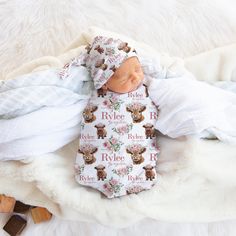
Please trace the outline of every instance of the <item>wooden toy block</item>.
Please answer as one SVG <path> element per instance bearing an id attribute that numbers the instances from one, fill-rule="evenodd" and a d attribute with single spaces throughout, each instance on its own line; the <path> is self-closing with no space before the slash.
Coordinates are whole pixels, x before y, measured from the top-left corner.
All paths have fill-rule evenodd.
<path id="1" fill-rule="evenodd" d="M 5 224 L 3 228 L 9 235 L 14 236 L 19 235 L 25 227 L 27 223 L 27 221 L 20 216 L 18 215 L 13 215 L 13 217 L 12 215 L 6 224 Z"/>
<path id="2" fill-rule="evenodd" d="M 13 212 L 13 211 L 16 201 L 13 197 L 9 197 L 4 195 L 0 195 L 0 213 L 8 213 Z"/>
<path id="3" fill-rule="evenodd" d="M 36 207 L 31 209 L 31 213 L 33 220 L 35 224 L 45 221 L 47 221 L 51 219 L 52 215 L 46 208 L 40 207 Z"/>
<path id="4" fill-rule="evenodd" d="M 23 203 L 19 201 L 16 201 L 15 206 L 13 212 L 18 213 L 22 213 L 20 214 L 25 213 L 31 208 L 31 206 Z"/>

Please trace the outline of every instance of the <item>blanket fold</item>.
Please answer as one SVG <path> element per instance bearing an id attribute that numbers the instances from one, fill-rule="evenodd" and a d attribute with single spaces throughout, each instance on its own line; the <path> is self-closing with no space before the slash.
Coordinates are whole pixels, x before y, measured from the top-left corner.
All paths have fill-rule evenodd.
<path id="1" fill-rule="evenodd" d="M 166 80 L 150 80 L 148 86 L 150 96 L 154 103 L 159 107 L 160 111 L 158 119 L 156 123 L 155 128 L 164 134 L 170 137 L 175 138 L 187 135 L 194 135 L 201 136 L 202 132 L 206 131 L 210 134 L 218 138 L 219 140 L 233 144 L 236 144 L 236 91 L 227 91 L 221 88 L 216 87 L 200 81 L 195 80 L 191 80 L 187 77 L 183 77 Z"/>
<path id="2" fill-rule="evenodd" d="M 50 69 L 42 71 L 30 73 L 16 78 L 4 81 L 0 89 L 0 155 L 0 160 L 17 160 L 24 159 L 29 156 L 42 154 L 54 151 L 64 146 L 78 137 L 79 133 L 79 127 L 82 111 L 86 105 L 93 85 L 89 78 L 87 70 L 82 67 L 73 67 L 69 76 L 65 81 L 60 78 L 58 69 Z"/>

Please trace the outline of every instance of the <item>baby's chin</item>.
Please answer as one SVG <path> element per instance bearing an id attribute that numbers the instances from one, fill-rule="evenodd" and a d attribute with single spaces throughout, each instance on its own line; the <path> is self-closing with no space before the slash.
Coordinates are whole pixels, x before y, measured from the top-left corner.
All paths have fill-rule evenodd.
<path id="1" fill-rule="evenodd" d="M 143 83 L 141 82 L 130 91 L 128 92 L 132 92 L 136 90 L 141 86 L 142 86 Z"/>
<path id="2" fill-rule="evenodd" d="M 139 84 L 128 90 L 122 93 L 127 93 L 132 92 L 136 90 L 141 86 L 142 86 L 143 83 L 141 81 Z"/>

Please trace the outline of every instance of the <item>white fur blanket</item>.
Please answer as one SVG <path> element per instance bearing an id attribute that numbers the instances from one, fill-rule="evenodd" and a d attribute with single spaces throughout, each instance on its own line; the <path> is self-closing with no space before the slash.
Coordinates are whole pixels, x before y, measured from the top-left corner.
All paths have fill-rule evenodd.
<path id="1" fill-rule="evenodd" d="M 236 218 L 235 197 L 235 159 L 236 148 L 216 142 L 210 142 L 192 139 L 173 140 L 162 137 L 161 141 L 162 151 L 159 167 L 160 184 L 148 196 L 148 192 L 122 200 L 108 201 L 79 188 L 73 180 L 73 174 L 71 170 L 77 146 L 76 141 L 58 152 L 41 156 L 33 161 L 0 163 L 0 192 L 14 196 L 18 199 L 31 204 L 45 206 L 56 215 L 69 219 L 91 221 L 97 221 L 110 226 L 123 227 L 142 218 L 150 218 L 174 221 L 212 221 Z M 114 30 L 151 45 L 158 51 L 166 52 L 178 56 L 192 56 L 200 52 L 231 43 L 236 41 L 235 19 L 234 8 L 235 4 L 233 0 L 205 1 L 152 1 L 148 4 L 141 0 L 133 2 L 121 1 L 113 1 L 112 6 L 109 1 L 105 0 L 101 2 L 93 1 L 59 1 L 54 0 L 33 2 L 28 0 L 20 2 L 15 0 L 1 2 L 0 14 L 1 40 L 0 48 L 1 78 L 11 78 L 28 71 L 44 69 L 52 66 L 60 67 L 72 56 L 78 54 L 78 50 L 74 49 L 58 58 L 49 57 L 31 62 L 25 67 L 10 73 L 14 69 L 24 63 L 41 56 L 60 54 L 66 44 L 83 30 L 92 25 L 103 27 L 109 30 Z M 198 79 L 210 81 L 235 79 L 235 52 L 236 46 L 232 45 L 193 57 L 189 57 L 185 61 L 187 68 L 195 74 Z M 84 38 L 76 41 L 66 51 L 73 48 L 84 42 Z"/>

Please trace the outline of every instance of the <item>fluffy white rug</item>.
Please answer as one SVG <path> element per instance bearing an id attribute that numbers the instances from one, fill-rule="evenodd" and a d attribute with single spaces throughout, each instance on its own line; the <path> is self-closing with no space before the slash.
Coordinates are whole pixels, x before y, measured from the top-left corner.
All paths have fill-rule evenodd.
<path id="1" fill-rule="evenodd" d="M 38 224 L 34 224 L 29 214 L 27 217 L 27 225 L 23 232 L 22 232 L 21 236 L 89 236 L 141 236 L 145 235 L 152 236 L 199 236 L 235 236 L 236 229 L 235 225 L 235 221 L 220 222 L 210 223 L 170 223 L 151 220 L 143 220 L 136 224 L 128 228 L 122 229 L 115 229 L 107 227 L 94 223 L 89 223 L 70 221 L 63 220 L 54 217 L 51 221 Z M 10 216 L 0 216 L 0 228 L 5 224 L 9 217 Z M 0 229 L 0 236 L 9 236 L 6 232 Z"/>

